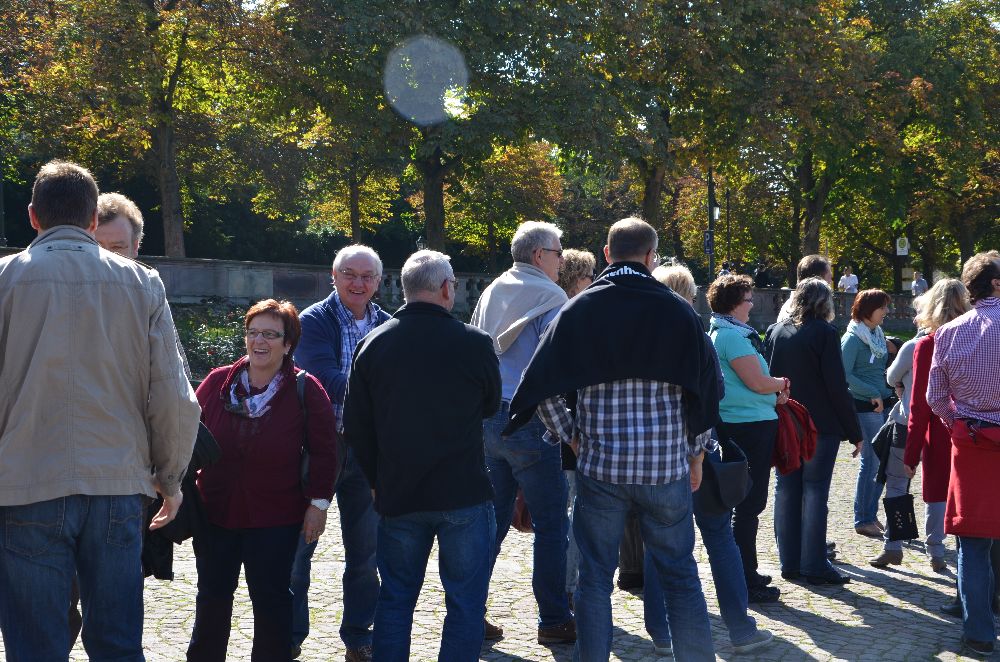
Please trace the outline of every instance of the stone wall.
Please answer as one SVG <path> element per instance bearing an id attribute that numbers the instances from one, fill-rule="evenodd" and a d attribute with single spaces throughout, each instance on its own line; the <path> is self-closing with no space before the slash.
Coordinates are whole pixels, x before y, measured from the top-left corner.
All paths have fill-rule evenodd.
<path id="1" fill-rule="evenodd" d="M 331 291 L 330 266 L 248 262 L 224 260 L 141 256 L 141 262 L 157 269 L 165 285 L 169 300 L 174 303 L 198 303 L 207 298 L 223 298 L 238 306 L 245 306 L 265 298 L 289 299 L 300 308 L 327 297 Z M 455 315 L 467 320 L 483 291 L 493 278 L 485 274 L 457 273 Z M 751 312 L 750 323 L 762 331 L 775 321 L 780 308 L 791 293 L 788 289 L 759 289 L 754 292 L 755 304 Z M 892 308 L 883 325 L 888 330 L 913 331 L 911 297 L 908 293 L 893 296 Z M 389 269 L 384 273 L 376 301 L 390 312 L 403 304 L 399 269 Z M 834 294 L 837 325 L 846 328 L 854 295 L 839 292 Z M 707 319 L 710 311 L 703 286 L 696 301 L 696 309 Z M 0 256 L 15 253 L 19 249 L 0 249 Z"/>

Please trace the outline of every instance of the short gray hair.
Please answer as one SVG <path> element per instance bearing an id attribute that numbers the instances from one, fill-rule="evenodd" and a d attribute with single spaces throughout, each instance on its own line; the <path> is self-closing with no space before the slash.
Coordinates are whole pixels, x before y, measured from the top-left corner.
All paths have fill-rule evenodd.
<path id="1" fill-rule="evenodd" d="M 513 237 L 511 245 L 511 255 L 516 262 L 531 263 L 534 251 L 543 248 L 548 248 L 551 243 L 560 240 L 563 231 L 553 223 L 534 221 L 529 221 L 521 224 L 517 229 Z"/>
<path id="2" fill-rule="evenodd" d="M 653 277 L 660 282 L 669 287 L 686 300 L 693 301 L 697 295 L 697 287 L 693 275 L 687 267 L 681 264 L 658 266 L 652 273 Z"/>
<path id="3" fill-rule="evenodd" d="M 437 292 L 441 287 L 444 281 L 455 276 L 448 255 L 432 250 L 420 250 L 411 255 L 404 264 L 401 271 L 401 283 L 405 300 L 409 302 L 414 295 L 420 292 Z"/>
<path id="4" fill-rule="evenodd" d="M 795 290 L 792 294 L 792 303 L 790 311 L 790 316 L 796 325 L 800 325 L 806 321 L 813 319 L 819 319 L 829 322 L 833 320 L 834 314 L 833 294 L 829 285 L 824 279 L 817 277 L 811 277 L 799 282 Z"/>
<path id="5" fill-rule="evenodd" d="M 358 255 L 364 255 L 370 257 L 376 265 L 378 275 L 381 275 L 383 271 L 383 266 L 380 258 L 376 251 L 367 246 L 359 244 L 353 244 L 345 247 L 339 250 L 334 259 L 332 265 L 332 270 L 337 270 L 345 260 Z"/>

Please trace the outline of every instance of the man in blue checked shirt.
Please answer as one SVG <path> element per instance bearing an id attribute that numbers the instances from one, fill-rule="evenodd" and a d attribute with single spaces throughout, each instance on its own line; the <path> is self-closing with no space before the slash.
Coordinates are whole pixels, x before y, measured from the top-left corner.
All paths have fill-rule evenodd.
<path id="1" fill-rule="evenodd" d="M 631 510 L 639 512 L 643 539 L 654 560 L 665 595 L 675 657 L 686 660 L 715 660 L 708 615 L 693 554 L 694 536 L 691 493 L 699 487 L 705 449 L 712 444 L 709 434 L 718 417 L 718 385 L 715 364 L 700 321 L 690 305 L 649 275 L 656 263 L 657 235 L 652 226 L 637 218 L 626 218 L 612 225 L 604 253 L 610 265 L 593 285 L 565 306 L 544 334 L 511 403 L 512 420 L 507 433 L 525 423 L 536 409 L 554 442 L 570 443 L 578 454 L 578 490 L 573 530 L 581 554 L 579 586 L 575 598 L 577 626 L 576 660 L 608 660 L 613 629 L 610 596 L 626 514 Z"/>
<path id="2" fill-rule="evenodd" d="M 332 265 L 334 291 L 324 300 L 311 305 L 301 313 L 302 335 L 294 354 L 295 364 L 319 378 L 333 404 L 339 434 L 343 432 L 343 409 L 353 353 L 360 340 L 370 331 L 389 319 L 389 315 L 371 300 L 379 288 L 382 272 L 382 262 L 374 250 L 361 244 L 341 248 Z M 339 473 L 336 490 L 345 554 L 345 568 L 343 578 L 343 615 L 340 633 L 346 647 L 345 662 L 366 662 L 371 659 L 374 615 L 380 586 L 376 566 L 376 537 L 378 518 L 374 510 L 370 486 L 350 450 L 340 443 L 338 457 L 346 456 L 345 464 Z M 308 592 L 312 557 L 317 544 L 300 540 L 291 579 L 293 598 L 293 657 L 297 657 L 309 630 Z M 325 510 L 330 503 L 312 503 Z"/>

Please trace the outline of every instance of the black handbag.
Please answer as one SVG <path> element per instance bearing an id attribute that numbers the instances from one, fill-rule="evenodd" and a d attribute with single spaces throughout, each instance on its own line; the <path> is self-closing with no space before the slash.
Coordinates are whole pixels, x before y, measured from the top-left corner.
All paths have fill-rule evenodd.
<path id="1" fill-rule="evenodd" d="M 907 482 L 907 493 L 899 496 L 882 498 L 883 504 L 886 515 L 887 540 L 892 541 L 910 540 L 915 539 L 919 536 L 913 502 L 913 495 L 909 493 L 910 482 Z"/>
<path id="2" fill-rule="evenodd" d="M 716 459 L 713 455 L 708 455 L 703 462 L 702 484 L 694 494 L 695 506 L 703 515 L 716 516 L 729 512 L 744 500 L 752 487 L 752 480 L 749 473 L 748 462 L 746 456 L 736 443 L 729 439 L 719 441 L 725 460 Z"/>

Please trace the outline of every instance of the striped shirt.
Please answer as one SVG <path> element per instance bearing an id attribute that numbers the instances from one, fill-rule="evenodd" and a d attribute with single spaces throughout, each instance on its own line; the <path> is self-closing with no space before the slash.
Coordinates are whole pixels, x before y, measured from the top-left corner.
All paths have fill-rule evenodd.
<path id="1" fill-rule="evenodd" d="M 593 479 L 615 484 L 659 485 L 669 483 L 686 476 L 689 470 L 688 459 L 713 444 L 707 431 L 690 442 L 682 406 L 682 388 L 665 382 L 637 379 L 626 379 L 587 387 L 578 391 L 577 415 L 575 419 L 561 398 L 551 398 L 539 403 L 538 413 L 549 432 L 547 439 L 550 443 L 569 442 L 577 435 L 580 443 L 576 470 Z"/>
<path id="2" fill-rule="evenodd" d="M 978 419 L 1000 425 L 1000 298 L 990 297 L 976 302 L 974 309 L 937 329 L 926 397 L 930 408 L 951 429 L 956 418 Z"/>

